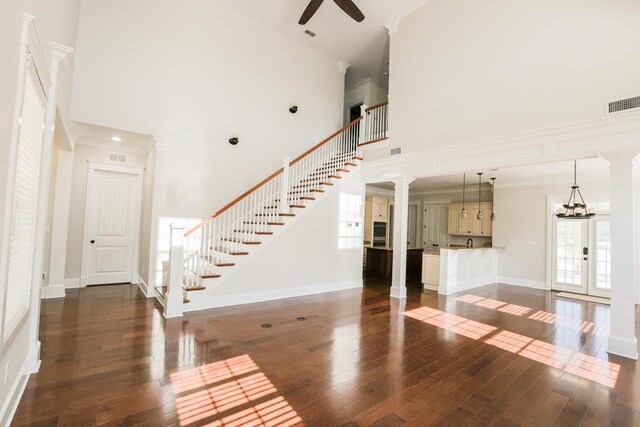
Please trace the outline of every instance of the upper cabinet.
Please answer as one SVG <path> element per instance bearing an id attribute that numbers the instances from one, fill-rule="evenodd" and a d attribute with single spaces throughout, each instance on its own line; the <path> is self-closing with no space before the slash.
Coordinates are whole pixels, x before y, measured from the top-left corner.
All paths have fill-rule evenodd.
<path id="1" fill-rule="evenodd" d="M 373 212 L 372 213 L 372 218 L 373 222 L 387 222 L 388 220 L 389 200 L 384 198 L 372 197 L 371 203 Z"/>
<path id="2" fill-rule="evenodd" d="M 480 208 L 482 212 L 482 220 L 477 220 L 478 204 L 466 204 L 465 207 L 467 214 L 466 218 L 461 218 L 462 204 L 453 204 L 449 205 L 449 235 L 456 235 L 474 237 L 492 237 L 492 224 L 490 217 L 493 210 L 492 203 L 488 202 L 480 203 Z"/>

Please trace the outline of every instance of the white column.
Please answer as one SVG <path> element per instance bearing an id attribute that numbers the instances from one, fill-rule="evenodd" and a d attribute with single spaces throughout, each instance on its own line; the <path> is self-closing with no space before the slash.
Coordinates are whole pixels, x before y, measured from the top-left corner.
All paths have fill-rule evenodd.
<path id="1" fill-rule="evenodd" d="M 393 228 L 394 232 L 393 243 L 393 257 L 392 284 L 390 296 L 394 298 L 406 298 L 406 270 L 407 248 L 408 212 L 409 190 L 409 184 L 415 179 L 408 177 L 400 177 L 393 179 L 395 190 Z"/>
<path id="2" fill-rule="evenodd" d="M 613 153 L 602 156 L 609 161 L 610 184 L 611 226 L 611 329 L 608 341 L 608 352 L 636 360 L 638 356 L 635 329 L 635 293 L 634 212 L 633 158 L 638 154 L 634 152 Z"/>
<path id="3" fill-rule="evenodd" d="M 184 235 L 185 229 L 182 224 L 177 224 L 171 223 L 170 251 L 169 268 L 169 276 L 168 291 L 165 300 L 165 308 L 164 317 L 169 318 L 179 317 L 183 316 L 183 301 L 184 297 L 183 292 L 184 262 Z"/>

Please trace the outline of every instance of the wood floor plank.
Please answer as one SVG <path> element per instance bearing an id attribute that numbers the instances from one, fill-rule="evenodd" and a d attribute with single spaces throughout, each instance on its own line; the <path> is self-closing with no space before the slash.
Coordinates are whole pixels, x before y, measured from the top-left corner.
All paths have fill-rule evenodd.
<path id="1" fill-rule="evenodd" d="M 410 278 L 406 302 L 389 298 L 389 282 L 367 276 L 364 290 L 353 290 L 190 313 L 179 319 L 164 319 L 158 305 L 141 294 L 137 286 L 125 285 L 69 290 L 64 300 L 43 300 L 41 318 L 42 366 L 30 379 L 15 416 L 12 426 L 121 426 L 197 426 L 210 423 L 247 425 L 275 410 L 294 424 L 310 426 L 494 426 L 609 425 L 636 427 L 640 421 L 640 370 L 637 362 L 606 354 L 609 308 L 591 303 L 558 301 L 545 291 L 496 284 L 449 296 L 421 290 L 418 277 Z M 561 319 L 548 323 L 530 317 L 537 312 Z M 568 369 L 567 360 L 577 357 L 581 360 Z M 582 330 L 580 324 L 597 321 L 587 330 Z M 485 299 L 485 305 L 472 304 L 473 299 Z M 618 371 L 606 369 L 605 361 Z"/>

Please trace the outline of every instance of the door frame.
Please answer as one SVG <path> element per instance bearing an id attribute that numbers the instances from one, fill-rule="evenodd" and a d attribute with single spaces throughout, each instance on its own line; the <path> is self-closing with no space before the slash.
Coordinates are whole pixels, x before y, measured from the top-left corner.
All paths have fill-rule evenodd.
<path id="1" fill-rule="evenodd" d="M 136 213 L 134 222 L 133 233 L 133 258 L 131 276 L 131 283 L 138 283 L 138 273 L 139 263 L 141 210 L 142 206 L 144 168 L 135 166 L 123 165 L 94 161 L 87 161 L 87 181 L 84 218 L 82 253 L 81 268 L 80 287 L 87 287 L 88 253 L 90 246 L 86 237 L 91 232 L 88 228 L 89 221 L 88 220 L 90 213 L 88 208 L 94 200 L 92 188 L 95 185 L 94 180 L 96 171 L 102 171 L 127 174 L 136 176 L 136 192 L 137 190 L 136 204 L 134 207 Z"/>
<path id="2" fill-rule="evenodd" d="M 546 209 L 547 218 L 546 261 L 546 269 L 545 290 L 552 290 L 554 254 L 554 227 L 555 215 L 554 204 L 560 203 L 567 198 L 568 192 L 563 194 L 547 194 L 547 211 Z M 589 193 L 588 201 L 592 203 L 604 202 L 608 202 L 610 198 L 609 193 L 601 192 Z M 591 220 L 583 220 L 587 222 Z"/>

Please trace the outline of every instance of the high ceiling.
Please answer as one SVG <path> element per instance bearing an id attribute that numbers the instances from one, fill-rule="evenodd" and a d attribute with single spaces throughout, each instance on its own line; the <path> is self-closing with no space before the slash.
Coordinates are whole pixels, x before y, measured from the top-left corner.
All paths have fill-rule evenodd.
<path id="1" fill-rule="evenodd" d="M 411 13 L 430 1 L 428 0 L 354 0 L 367 18 L 360 24 L 348 17 L 332 0 L 326 0 L 312 19 L 304 26 L 298 25 L 298 21 L 309 0 L 223 0 L 229 5 L 273 28 L 336 60 L 341 60 L 351 64 L 349 80 L 354 81 L 369 77 L 376 79 L 382 86 L 387 87 L 389 78 L 385 74 L 388 70 L 388 33 L 385 26 Z M 308 29 L 317 34 L 313 39 L 303 32 Z"/>

